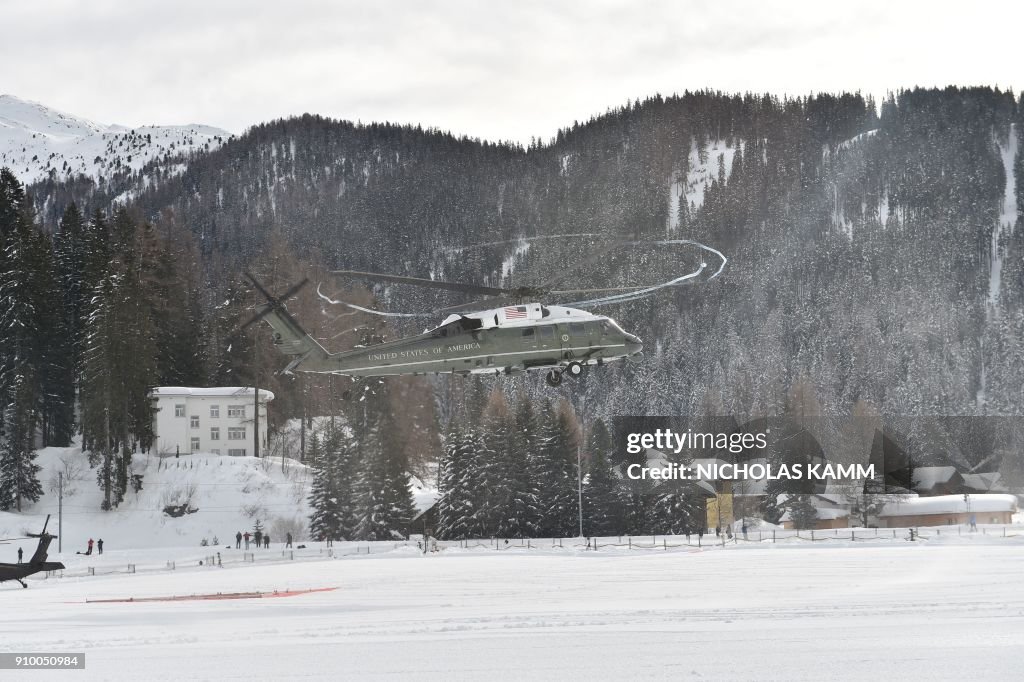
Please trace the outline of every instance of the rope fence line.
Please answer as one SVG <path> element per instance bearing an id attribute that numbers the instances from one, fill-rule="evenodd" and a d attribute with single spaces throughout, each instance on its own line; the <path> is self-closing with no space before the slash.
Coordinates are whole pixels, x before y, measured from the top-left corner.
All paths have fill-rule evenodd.
<path id="1" fill-rule="evenodd" d="M 329 547 L 270 550 L 257 550 L 217 552 L 185 560 L 179 559 L 141 565 L 134 561 L 85 567 L 81 570 L 61 570 L 47 572 L 34 579 L 54 579 L 136 574 L 149 574 L 177 570 L 181 568 L 219 568 L 248 564 L 261 564 L 339 559 L 374 554 L 384 554 L 403 548 L 414 548 L 419 553 L 441 552 L 451 549 L 506 551 L 513 550 L 564 550 L 600 551 L 604 549 L 648 551 L 684 550 L 689 551 L 736 546 L 741 542 L 750 545 L 802 542 L 858 542 L 878 541 L 889 542 L 926 541 L 946 537 L 970 536 L 997 539 L 1024 537 L 1024 528 L 1018 526 L 982 527 L 974 530 L 948 526 L 942 527 L 879 529 L 858 528 L 854 529 L 748 531 L 747 537 L 705 534 L 648 536 L 616 536 L 592 538 L 501 538 L 461 540 L 438 540 L 430 538 L 425 552 L 422 540 L 388 541 L 346 544 L 339 548 Z"/>

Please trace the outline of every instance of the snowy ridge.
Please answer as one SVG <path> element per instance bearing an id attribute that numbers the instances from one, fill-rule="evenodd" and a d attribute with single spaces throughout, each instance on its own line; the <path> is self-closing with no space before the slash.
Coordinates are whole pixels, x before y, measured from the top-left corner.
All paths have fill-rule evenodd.
<path id="1" fill-rule="evenodd" d="M 678 224 L 678 202 L 685 197 L 688 206 L 701 207 L 704 199 L 704 191 L 713 181 L 717 181 L 720 164 L 724 171 L 724 177 L 728 180 L 737 148 L 742 151 L 744 143 L 740 142 L 730 148 L 724 140 L 712 140 L 702 149 L 698 147 L 698 143 L 694 141 L 690 150 L 688 169 L 684 184 L 680 184 L 680 177 L 675 172 L 670 180 L 668 228 L 673 230 Z"/>
<path id="2" fill-rule="evenodd" d="M 52 173 L 58 179 L 84 174 L 95 179 L 130 170 L 139 170 L 150 161 L 182 156 L 192 152 L 212 150 L 233 136 L 225 130 L 205 125 L 150 125 L 133 128 L 117 125 L 104 125 L 10 95 L 0 95 L 0 167 L 9 167 L 25 185 L 43 179 Z"/>

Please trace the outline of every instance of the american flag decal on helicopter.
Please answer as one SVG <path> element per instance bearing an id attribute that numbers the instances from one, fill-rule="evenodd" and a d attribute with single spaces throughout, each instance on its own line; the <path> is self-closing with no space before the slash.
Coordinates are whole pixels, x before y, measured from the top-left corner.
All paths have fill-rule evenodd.
<path id="1" fill-rule="evenodd" d="M 510 307 L 504 307 L 504 313 L 505 319 L 509 320 L 516 319 L 527 319 L 527 310 L 525 306 L 512 306 Z"/>

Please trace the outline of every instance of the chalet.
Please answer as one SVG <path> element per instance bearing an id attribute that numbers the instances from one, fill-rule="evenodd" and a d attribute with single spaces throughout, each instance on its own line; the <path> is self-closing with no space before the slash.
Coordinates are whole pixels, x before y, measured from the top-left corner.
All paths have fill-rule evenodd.
<path id="1" fill-rule="evenodd" d="M 182 387 L 155 387 L 150 394 L 155 405 L 154 422 L 154 440 L 156 452 L 162 455 L 198 453 L 222 454 L 233 456 L 252 456 L 256 454 L 254 436 L 257 401 L 254 389 L 247 387 L 224 387 L 204 388 Z M 267 404 L 275 398 L 272 392 L 261 389 L 259 393 L 258 440 L 261 453 L 267 448 Z"/>

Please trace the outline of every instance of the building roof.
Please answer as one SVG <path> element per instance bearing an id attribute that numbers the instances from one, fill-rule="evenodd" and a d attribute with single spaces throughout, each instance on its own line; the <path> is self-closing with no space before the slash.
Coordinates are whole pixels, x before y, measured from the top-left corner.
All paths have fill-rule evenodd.
<path id="1" fill-rule="evenodd" d="M 255 390 L 251 387 L 208 387 L 204 388 L 190 387 L 154 387 L 150 393 L 155 397 L 182 396 L 227 397 L 245 397 L 252 398 Z M 270 390 L 260 389 L 261 400 L 268 402 L 274 400 L 275 396 Z"/>
<path id="2" fill-rule="evenodd" d="M 911 497 L 904 500 L 886 504 L 878 516 L 883 517 L 921 515 L 934 514 L 945 514 L 985 512 L 1016 512 L 1018 507 L 1016 496 L 1008 494 L 969 494 L 969 502 L 965 501 L 964 494 L 923 497 Z"/>

